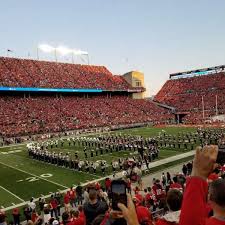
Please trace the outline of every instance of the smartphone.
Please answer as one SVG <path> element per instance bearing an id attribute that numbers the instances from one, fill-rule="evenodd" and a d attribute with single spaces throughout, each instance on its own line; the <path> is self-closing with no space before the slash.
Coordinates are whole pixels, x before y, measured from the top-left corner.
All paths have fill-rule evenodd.
<path id="1" fill-rule="evenodd" d="M 121 180 L 113 180 L 111 184 L 111 188 L 112 202 L 112 209 L 117 211 L 120 210 L 117 205 L 120 203 L 125 204 L 123 205 L 127 206 L 127 198 L 126 189 L 126 185 L 125 181 Z"/>
<path id="2" fill-rule="evenodd" d="M 225 163 L 225 146 L 219 146 L 218 154 L 217 159 L 217 161 L 216 162 L 221 165 L 223 166 Z"/>

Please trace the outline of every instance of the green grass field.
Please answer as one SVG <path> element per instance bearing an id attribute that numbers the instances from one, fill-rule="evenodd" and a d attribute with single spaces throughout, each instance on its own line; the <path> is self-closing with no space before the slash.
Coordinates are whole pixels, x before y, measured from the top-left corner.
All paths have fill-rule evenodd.
<path id="1" fill-rule="evenodd" d="M 59 190 L 63 190 L 73 185 L 77 185 L 78 182 L 85 183 L 103 176 L 99 170 L 96 175 L 83 172 L 78 172 L 37 161 L 29 158 L 25 145 L 14 146 L 4 147 L 0 148 L 0 207 L 4 208 L 28 201 L 32 197 L 37 198 L 43 195 L 47 195 L 52 192 L 55 192 Z M 158 135 L 162 130 L 162 128 L 136 128 L 134 129 L 129 129 L 120 131 L 116 131 L 116 133 L 124 133 L 134 135 L 141 135 L 145 137 L 153 137 Z M 97 160 L 101 159 L 105 160 L 110 164 L 112 160 L 121 157 L 125 157 L 130 153 L 126 151 L 122 151 L 95 157 L 91 160 Z M 159 159 L 161 159 L 180 154 L 188 150 L 165 147 L 161 149 L 160 152 Z M 83 153 L 82 148 L 78 147 L 70 146 L 66 142 L 63 148 L 53 149 L 54 151 L 68 152 L 72 153 L 78 151 L 81 158 L 83 157 Z M 196 130 L 195 128 L 164 128 L 166 133 L 176 135 L 180 132 L 192 132 Z M 110 167 L 107 172 L 109 174 L 112 172 Z"/>

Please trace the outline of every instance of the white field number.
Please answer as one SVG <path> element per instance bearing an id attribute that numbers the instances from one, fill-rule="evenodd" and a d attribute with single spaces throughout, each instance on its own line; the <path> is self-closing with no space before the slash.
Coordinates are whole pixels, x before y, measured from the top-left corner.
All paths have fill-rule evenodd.
<path id="1" fill-rule="evenodd" d="M 27 181 L 28 182 L 34 182 L 40 180 L 40 178 L 38 177 L 29 177 L 24 180 L 18 180 L 17 182 Z M 41 174 L 40 177 L 44 178 L 48 178 L 54 176 L 52 174 L 48 173 L 44 174 Z"/>

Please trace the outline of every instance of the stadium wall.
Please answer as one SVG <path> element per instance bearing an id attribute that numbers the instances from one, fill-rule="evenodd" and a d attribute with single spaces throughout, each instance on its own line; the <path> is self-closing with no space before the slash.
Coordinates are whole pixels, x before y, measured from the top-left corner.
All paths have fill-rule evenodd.
<path id="1" fill-rule="evenodd" d="M 129 72 L 123 75 L 124 78 L 132 87 L 137 88 L 144 87 L 144 74 L 140 72 L 136 71 L 133 71 Z M 146 91 L 142 91 L 144 92 L 137 93 L 133 93 L 132 95 L 133 99 L 141 99 L 145 98 L 145 95 Z"/>

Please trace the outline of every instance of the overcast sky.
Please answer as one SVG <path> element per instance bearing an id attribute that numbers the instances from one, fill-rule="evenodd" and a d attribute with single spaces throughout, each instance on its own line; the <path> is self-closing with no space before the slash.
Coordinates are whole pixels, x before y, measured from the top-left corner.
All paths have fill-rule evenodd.
<path id="1" fill-rule="evenodd" d="M 55 46 L 62 45 L 89 52 L 91 64 L 104 65 L 114 74 L 122 74 L 132 70 L 138 70 L 144 72 L 146 86 L 149 90 L 148 95 L 155 94 L 168 78 L 170 73 L 211 66 L 225 64 L 225 0 L 219 0 L 114 0 L 11 0 L 1 0 L 0 5 L 0 55 L 6 55 L 6 48 L 15 51 L 11 55 L 22 57 L 29 57 L 36 58 L 36 48 L 38 44 L 45 43 Z M 54 60 L 53 55 L 40 53 L 40 58 Z M 71 60 L 67 57 L 61 57 L 61 61 Z M 75 59 L 79 64 L 82 59 Z"/>

